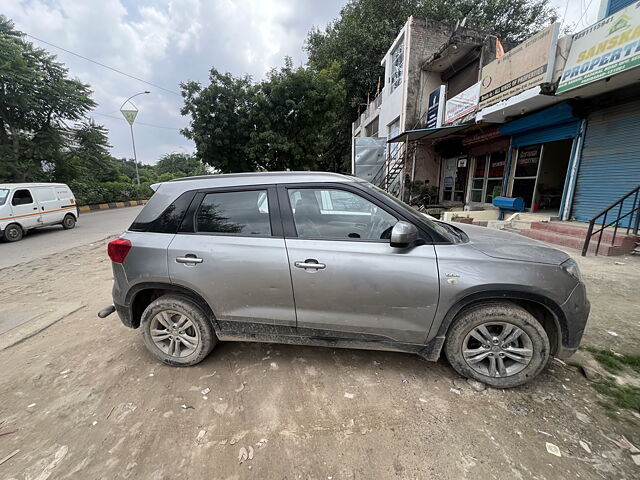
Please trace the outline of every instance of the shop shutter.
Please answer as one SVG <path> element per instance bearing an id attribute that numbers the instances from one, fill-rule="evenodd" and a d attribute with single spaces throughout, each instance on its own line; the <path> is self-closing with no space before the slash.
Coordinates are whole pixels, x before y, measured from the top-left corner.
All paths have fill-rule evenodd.
<path id="1" fill-rule="evenodd" d="M 506 124 L 500 127 L 500 134 L 507 136 L 512 136 L 512 146 L 517 149 L 517 147 L 573 138 L 577 135 L 580 124 L 580 119 L 575 116 L 571 106 L 564 103 L 546 109 Z"/>
<path id="2" fill-rule="evenodd" d="M 625 104 L 607 108 L 593 113 L 588 118 L 572 207 L 571 218 L 582 221 L 588 221 L 640 183 L 640 101 L 635 101 Z"/>
<path id="3" fill-rule="evenodd" d="M 573 121 L 571 122 L 562 124 L 558 124 L 551 127 L 543 128 L 513 136 L 512 143 L 514 148 L 531 145 L 574 138 L 577 134 L 580 126 L 580 121 Z"/>
<path id="4" fill-rule="evenodd" d="M 609 4 L 608 4 L 606 12 L 606 16 L 609 16 L 618 11 L 632 4 L 636 0 L 609 0 Z"/>

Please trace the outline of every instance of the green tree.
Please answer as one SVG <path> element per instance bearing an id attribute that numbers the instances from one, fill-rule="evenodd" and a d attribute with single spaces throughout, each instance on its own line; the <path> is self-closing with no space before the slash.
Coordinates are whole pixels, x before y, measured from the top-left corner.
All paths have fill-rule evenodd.
<path id="1" fill-rule="evenodd" d="M 182 85 L 185 104 L 181 113 L 192 116 L 190 126 L 182 132 L 196 143 L 196 158 L 222 172 L 234 172 L 264 170 L 335 169 L 344 159 L 346 149 L 338 148 L 334 138 L 338 133 L 340 105 L 344 104 L 344 85 L 337 78 L 337 64 L 317 72 L 304 67 L 294 68 L 288 58 L 283 68 L 272 70 L 264 81 L 257 83 L 252 82 L 250 77 L 237 78 L 228 73 L 222 74 L 213 68 L 210 74 L 210 85 L 203 87 L 193 81 Z"/>
<path id="2" fill-rule="evenodd" d="M 184 153 L 172 153 L 163 156 L 158 162 L 155 167 L 157 175 L 165 175 L 167 179 L 189 176 L 204 175 L 207 173 L 205 166 L 196 158 L 192 155 Z"/>
<path id="3" fill-rule="evenodd" d="M 14 181 L 35 180 L 46 177 L 46 171 L 51 170 L 60 159 L 72 133 L 68 124 L 82 119 L 95 103 L 90 97 L 91 92 L 88 86 L 77 80 L 70 79 L 66 68 L 55 60 L 54 56 L 24 40 L 21 33 L 15 29 L 13 23 L 4 16 L 0 16 L 0 176 L 5 180 Z"/>

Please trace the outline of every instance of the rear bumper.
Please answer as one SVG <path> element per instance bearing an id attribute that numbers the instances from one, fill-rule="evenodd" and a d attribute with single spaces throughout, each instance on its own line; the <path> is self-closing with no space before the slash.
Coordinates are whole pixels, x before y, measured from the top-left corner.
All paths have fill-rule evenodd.
<path id="1" fill-rule="evenodd" d="M 590 303 L 587 298 L 585 286 L 581 281 L 574 289 L 565 303 L 560 306 L 565 316 L 566 322 L 562 327 L 562 338 L 561 345 L 556 356 L 560 358 L 568 358 L 577 350 L 581 342 L 590 311 Z"/>

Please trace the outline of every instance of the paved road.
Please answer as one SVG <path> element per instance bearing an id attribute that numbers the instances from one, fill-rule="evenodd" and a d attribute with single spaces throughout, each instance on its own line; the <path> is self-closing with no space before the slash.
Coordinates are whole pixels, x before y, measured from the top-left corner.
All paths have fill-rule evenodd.
<path id="1" fill-rule="evenodd" d="M 30 231 L 21 241 L 13 243 L 0 242 L 0 269 L 12 266 L 75 247 L 98 241 L 112 235 L 119 234 L 127 228 L 138 214 L 142 206 L 91 212 L 81 214 L 75 229 L 71 230 L 63 230 L 61 226 L 45 227 Z"/>

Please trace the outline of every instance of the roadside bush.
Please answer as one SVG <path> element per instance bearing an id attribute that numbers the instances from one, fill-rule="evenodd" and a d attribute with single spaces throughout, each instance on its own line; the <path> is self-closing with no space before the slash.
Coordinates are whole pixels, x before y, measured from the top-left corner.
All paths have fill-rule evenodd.
<path id="1" fill-rule="evenodd" d="M 69 185 L 75 195 L 77 204 L 80 205 L 86 205 L 124 201 L 149 199 L 153 193 L 148 183 L 140 185 L 122 182 L 106 182 L 102 183 L 88 182 L 71 182 Z"/>

